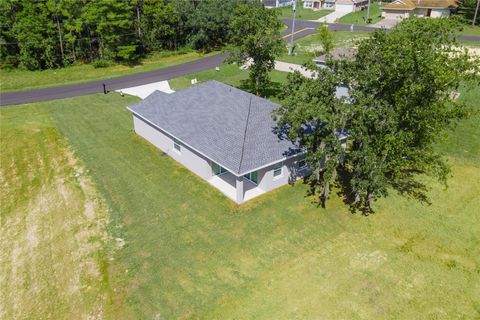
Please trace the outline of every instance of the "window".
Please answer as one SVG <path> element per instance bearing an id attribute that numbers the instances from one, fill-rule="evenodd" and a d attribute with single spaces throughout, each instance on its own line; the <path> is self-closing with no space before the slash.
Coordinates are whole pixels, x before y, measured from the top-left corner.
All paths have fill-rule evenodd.
<path id="1" fill-rule="evenodd" d="M 256 184 L 258 183 L 258 176 L 257 171 L 253 171 L 255 172 L 251 172 L 243 176 L 247 179 Z"/>
<path id="2" fill-rule="evenodd" d="M 179 141 L 176 139 L 172 140 L 174 141 L 174 149 L 176 149 L 179 153 L 181 150 L 181 145 L 180 141 Z"/>
<path id="3" fill-rule="evenodd" d="M 281 162 L 276 164 L 275 163 L 273 173 L 274 177 L 276 177 L 282 175 L 282 170 L 283 162 Z"/>
<path id="4" fill-rule="evenodd" d="M 212 174 L 215 175 L 220 175 L 225 173 L 228 172 L 227 170 L 216 163 L 212 162 Z"/>
<path id="5" fill-rule="evenodd" d="M 306 161 L 306 157 L 307 156 L 303 155 L 299 157 L 298 163 L 298 167 L 299 169 L 303 169 L 306 168 L 307 164 Z"/>

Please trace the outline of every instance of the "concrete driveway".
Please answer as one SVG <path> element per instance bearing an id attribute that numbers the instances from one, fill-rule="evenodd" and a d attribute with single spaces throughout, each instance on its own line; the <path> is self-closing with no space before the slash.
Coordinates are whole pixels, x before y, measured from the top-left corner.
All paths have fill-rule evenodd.
<path id="1" fill-rule="evenodd" d="M 351 12 L 341 11 L 333 11 L 333 12 L 317 20 L 315 20 L 313 21 L 324 23 L 334 23 L 339 19 L 344 16 L 350 13 Z"/>
<path id="2" fill-rule="evenodd" d="M 396 19 L 383 19 L 378 22 L 372 25 L 371 26 L 375 28 L 380 28 L 389 29 L 393 28 L 396 24 L 400 22 L 402 20 Z"/>
<path id="3" fill-rule="evenodd" d="M 175 92 L 175 91 L 170 88 L 168 81 L 164 81 L 156 82 L 139 86 L 132 87 L 115 90 L 117 92 L 123 93 L 136 96 L 142 99 L 144 99 L 156 90 L 164 92 L 169 94 Z"/>

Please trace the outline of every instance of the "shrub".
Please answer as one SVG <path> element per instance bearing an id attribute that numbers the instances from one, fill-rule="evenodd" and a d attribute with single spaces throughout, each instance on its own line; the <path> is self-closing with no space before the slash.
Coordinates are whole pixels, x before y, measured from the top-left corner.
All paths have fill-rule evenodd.
<path id="1" fill-rule="evenodd" d="M 94 68 L 105 68 L 111 65 L 110 61 L 103 59 L 95 59 L 92 64 Z"/>

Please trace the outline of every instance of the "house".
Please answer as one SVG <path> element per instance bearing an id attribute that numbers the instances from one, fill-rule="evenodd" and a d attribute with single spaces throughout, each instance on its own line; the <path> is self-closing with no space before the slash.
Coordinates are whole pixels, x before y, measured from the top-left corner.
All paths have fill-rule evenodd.
<path id="1" fill-rule="evenodd" d="M 346 12 L 354 12 L 359 11 L 366 7 L 368 4 L 368 0 L 336 0 L 335 7 L 335 11 Z"/>
<path id="2" fill-rule="evenodd" d="M 332 50 L 331 54 L 324 54 L 320 56 L 313 59 L 314 63 L 319 67 L 325 67 L 326 65 L 327 60 L 329 57 L 335 60 L 338 60 L 343 58 L 348 59 L 352 59 L 354 58 L 357 51 L 356 49 L 352 48 L 339 48 Z"/>
<path id="3" fill-rule="evenodd" d="M 271 112 L 279 106 L 270 101 L 216 81 L 208 81 L 171 94 L 156 91 L 140 102 L 127 108 L 132 112 L 135 132 L 193 172 L 210 183 L 238 204 L 293 181 L 309 173 L 303 153 L 296 145 L 282 136 L 278 131 Z"/>
<path id="4" fill-rule="evenodd" d="M 303 7 L 306 9 L 311 9 L 315 11 L 317 10 L 324 9 L 333 9 L 335 5 L 335 0 L 308 0 L 303 2 Z"/>
<path id="5" fill-rule="evenodd" d="M 369 0 L 308 0 L 304 1 L 303 5 L 305 9 L 319 10 L 324 8 L 331 9 L 335 9 L 335 11 L 346 12 L 353 12 L 358 11 L 362 9 L 367 6 Z"/>
<path id="6" fill-rule="evenodd" d="M 286 6 L 292 6 L 295 0 L 263 0 L 262 3 L 263 3 L 265 7 L 272 8 L 276 8 Z"/>
<path id="7" fill-rule="evenodd" d="M 382 12 L 382 16 L 386 19 L 397 20 L 414 16 L 419 17 L 449 17 L 452 11 L 458 7 L 458 4 L 456 0 L 396 0 L 392 2 L 384 4 L 381 8 Z"/>

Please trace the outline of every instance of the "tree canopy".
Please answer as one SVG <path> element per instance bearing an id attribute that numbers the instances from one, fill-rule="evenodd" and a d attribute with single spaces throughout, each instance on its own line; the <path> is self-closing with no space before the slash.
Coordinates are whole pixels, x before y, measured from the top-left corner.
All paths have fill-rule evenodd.
<path id="1" fill-rule="evenodd" d="M 278 11 L 266 9 L 263 5 L 247 4 L 236 7 L 235 15 L 230 24 L 230 37 L 231 45 L 229 49 L 230 53 L 229 61 L 249 65 L 249 84 L 257 94 L 260 93 L 261 89 L 266 87 L 269 80 L 269 72 L 273 70 L 275 65 L 275 59 L 281 52 L 283 45 L 280 34 L 280 30 L 282 23 L 278 18 Z"/>
<path id="2" fill-rule="evenodd" d="M 228 1 L 216 0 L 194 1 L 144 0 L 50 0 L 32 1 L 2 0 L 0 4 L 0 63 L 3 68 L 18 67 L 33 70 L 60 67 L 77 62 L 89 63 L 99 59 L 109 61 L 134 62 L 142 55 L 161 50 L 176 50 L 184 47 L 207 51 L 224 46 L 227 41 L 230 22 L 233 18 L 236 7 L 246 1 L 236 0 Z"/>
<path id="3" fill-rule="evenodd" d="M 331 183 L 337 183 L 350 204 L 369 210 L 373 199 L 387 195 L 389 189 L 393 188 L 403 194 L 427 201 L 425 185 L 421 182 L 420 175 L 432 176 L 445 183 L 449 172 L 447 162 L 434 150 L 435 143 L 461 119 L 468 115 L 466 108 L 452 97 L 463 80 L 475 76 L 478 71 L 478 61 L 472 61 L 468 54 L 460 49 L 455 39 L 453 22 L 446 19 L 428 19 L 414 18 L 402 21 L 391 32 L 377 31 L 369 38 L 359 43 L 357 54 L 353 60 L 327 61 L 328 68 L 319 69 L 317 79 L 307 79 L 297 73 L 290 76 L 284 91 L 284 102 L 278 112 L 280 128 L 284 128 L 290 138 L 298 141 L 307 152 L 307 161 L 314 172 L 309 180 L 313 192 L 323 199 L 327 198 Z M 347 97 L 340 97 L 336 91 L 341 86 L 347 87 L 349 93 Z M 347 143 L 342 145 L 340 139 L 343 133 L 348 135 Z"/>

